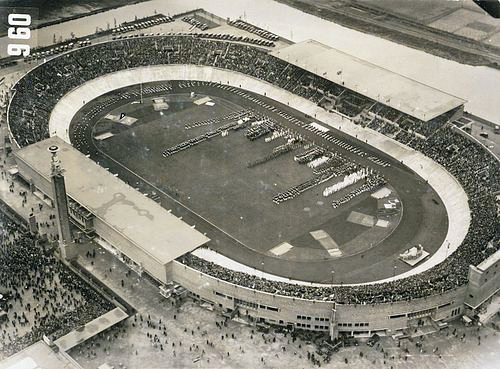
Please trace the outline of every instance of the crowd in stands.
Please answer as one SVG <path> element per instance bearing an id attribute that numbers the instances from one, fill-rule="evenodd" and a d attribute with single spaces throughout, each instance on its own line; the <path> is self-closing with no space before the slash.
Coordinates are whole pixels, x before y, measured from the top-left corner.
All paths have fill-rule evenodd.
<path id="1" fill-rule="evenodd" d="M 99 75 L 136 66 L 166 64 L 185 64 L 206 65 L 239 71 L 277 85 L 305 98 L 323 105 L 325 98 L 336 100 L 331 109 L 350 117 L 356 116 L 375 103 L 369 99 L 270 55 L 264 51 L 250 46 L 200 38 L 199 34 L 187 35 L 141 37 L 117 40 L 112 42 L 79 49 L 56 58 L 35 69 L 17 85 L 18 94 L 11 107 L 11 121 L 21 124 L 12 124 L 13 132 L 21 146 L 38 141 L 38 137 L 47 136 L 47 115 L 60 97 L 69 90 Z"/>
<path id="2" fill-rule="evenodd" d="M 25 225 L 10 220 L 0 211 L 0 231 L 1 235 L 0 254 L 0 281 L 1 293 L 7 297 L 0 307 L 8 313 L 8 319 L 0 323 L 0 360 L 40 340 L 44 334 L 53 340 L 94 319 L 113 308 L 112 304 L 105 300 L 98 294 L 83 282 L 56 258 L 51 251 L 46 251 L 42 240 L 28 231 Z"/>
<path id="3" fill-rule="evenodd" d="M 72 38 L 71 40 L 67 40 L 56 43 L 54 38 L 54 45 L 37 47 L 32 49 L 30 54 L 24 58 L 25 62 L 42 59 L 54 55 L 73 49 L 75 47 L 82 47 L 91 45 L 91 40 L 80 38 Z M 147 17 L 129 22 L 125 22 L 119 26 L 105 31 L 105 33 L 111 33 L 114 39 L 115 35 L 147 28 L 152 27 L 157 25 L 174 21 L 173 17 L 158 14 L 153 16 Z M 92 37 L 96 37 L 99 33 L 96 32 Z"/>
<path id="4" fill-rule="evenodd" d="M 424 140 L 434 132 L 443 126 L 455 113 L 456 109 L 450 111 L 426 122 L 421 121 L 417 119 L 380 103 L 376 103 L 359 115 L 357 121 L 361 125 L 377 131 L 406 144 L 413 140 Z"/>
<path id="5" fill-rule="evenodd" d="M 467 283 L 468 264 L 477 264 L 496 251 L 499 245 L 500 225 L 495 208 L 494 193 L 500 190 L 500 167 L 497 161 L 478 144 L 464 137 L 447 123 L 450 117 L 446 114 L 424 124 L 415 119 L 353 92 L 273 56 L 260 49 L 247 45 L 186 36 L 144 37 L 115 41 L 78 49 L 53 59 L 32 71 L 15 85 L 15 95 L 10 106 L 9 121 L 11 132 L 21 147 L 48 138 L 48 118 L 53 107 L 62 96 L 75 87 L 98 76 L 132 67 L 163 64 L 183 64 L 204 65 L 236 71 L 268 82 L 343 115 L 357 118 L 370 112 L 385 125 L 391 123 L 399 125 L 399 132 L 394 132 L 387 125 L 387 130 L 397 140 L 414 148 L 442 165 L 457 178 L 468 195 L 472 218 L 469 230 L 462 244 L 442 263 L 418 275 L 388 283 L 354 287 L 316 288 L 271 281 L 246 274 L 231 271 L 188 254 L 182 257 L 181 261 L 204 272 L 222 279 L 270 292 L 305 298 L 332 299 L 340 303 L 365 303 L 409 300 L 449 290 Z M 425 137 L 415 136 L 415 132 Z"/>

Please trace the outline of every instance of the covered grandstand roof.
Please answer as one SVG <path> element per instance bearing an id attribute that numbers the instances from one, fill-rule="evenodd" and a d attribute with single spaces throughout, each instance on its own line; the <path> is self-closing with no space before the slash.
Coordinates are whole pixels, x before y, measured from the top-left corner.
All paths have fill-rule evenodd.
<path id="1" fill-rule="evenodd" d="M 27 347 L 7 358 L 0 361 L 0 369 L 84 369 L 66 353 L 62 351 L 56 352 L 43 340 L 41 340 Z"/>
<path id="2" fill-rule="evenodd" d="M 51 155 L 47 149 L 52 145 L 59 146 L 58 156 L 65 174 L 66 189 L 69 196 L 83 206 L 116 231 L 159 262 L 165 264 L 178 257 L 208 242 L 208 238 L 166 210 L 158 204 L 116 177 L 55 135 L 50 138 L 25 147 L 17 152 L 17 156 L 46 179 L 50 179 L 50 171 Z"/>
<path id="3" fill-rule="evenodd" d="M 497 262 L 500 260 L 500 250 L 499 250 L 494 253 L 495 254 L 490 255 L 487 259 L 484 260 L 476 267 L 482 271 L 485 271 L 492 266 Z"/>
<path id="4" fill-rule="evenodd" d="M 271 54 L 279 58 L 356 92 L 421 120 L 426 121 L 430 120 L 467 102 L 462 99 L 398 74 L 313 40 L 308 40 L 275 50 Z"/>

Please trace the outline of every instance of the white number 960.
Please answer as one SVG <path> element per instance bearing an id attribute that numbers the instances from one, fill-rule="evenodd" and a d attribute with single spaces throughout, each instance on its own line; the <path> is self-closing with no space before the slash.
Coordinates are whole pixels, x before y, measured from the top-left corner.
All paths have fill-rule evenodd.
<path id="1" fill-rule="evenodd" d="M 11 39 L 26 40 L 30 39 L 31 33 L 29 28 L 24 26 L 29 26 L 31 23 L 31 16 L 28 14 L 9 14 L 8 18 L 8 22 L 10 26 L 17 26 L 15 27 L 9 27 L 8 32 L 8 38 Z M 30 53 L 30 46 L 23 44 L 8 44 L 8 55 L 15 56 L 21 56 L 19 55 L 28 56 Z"/>

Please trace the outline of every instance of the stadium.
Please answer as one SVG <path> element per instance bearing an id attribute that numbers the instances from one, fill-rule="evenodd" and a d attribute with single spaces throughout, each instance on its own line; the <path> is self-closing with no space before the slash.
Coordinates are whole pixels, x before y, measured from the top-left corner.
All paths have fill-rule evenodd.
<path id="1" fill-rule="evenodd" d="M 244 29 L 259 36 L 255 38 L 210 33 L 208 22 L 202 34 L 152 34 L 135 37 L 114 37 L 110 40 L 65 51 L 28 71 L 14 86 L 6 114 L 20 176 L 46 199 L 52 199 L 49 147 L 57 144 L 65 178 L 71 219 L 79 237 L 90 238 L 126 261 L 133 269 L 151 276 L 161 291 L 173 283 L 185 287 L 192 297 L 209 302 L 231 318 L 238 314 L 256 323 L 327 332 L 332 337 L 347 335 L 364 336 L 393 334 L 424 322 L 440 327 L 464 314 L 473 317 L 477 308 L 498 290 L 500 224 L 495 197 L 500 189 L 500 168 L 496 158 L 487 148 L 453 124 L 462 114 L 465 101 L 311 40 L 291 45 L 269 32 L 241 21 L 228 21 L 227 28 Z M 78 243 L 72 257 L 78 258 Z"/>

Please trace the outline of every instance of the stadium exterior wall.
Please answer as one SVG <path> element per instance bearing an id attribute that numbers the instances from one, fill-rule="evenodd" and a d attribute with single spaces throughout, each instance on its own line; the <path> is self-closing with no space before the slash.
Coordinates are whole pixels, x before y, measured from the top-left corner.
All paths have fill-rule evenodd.
<path id="1" fill-rule="evenodd" d="M 145 269 L 154 277 L 163 283 L 167 283 L 167 277 L 166 266 L 155 260 L 107 224 L 96 218 L 94 222 L 95 231 L 97 235 L 105 240 L 109 245 L 120 245 L 119 248 L 115 248 L 118 252 L 122 253 L 141 267 Z"/>
<path id="2" fill-rule="evenodd" d="M 213 303 L 216 308 L 225 312 L 232 312 L 236 307 L 241 315 L 247 315 L 260 322 L 310 330 L 323 331 L 328 331 L 332 337 L 336 337 L 340 331 L 351 335 L 368 336 L 375 333 L 381 335 L 394 333 L 416 324 L 419 319 L 429 317 L 434 322 L 443 322 L 460 317 L 463 311 L 464 296 L 467 287 L 463 286 L 445 293 L 409 301 L 375 304 L 337 304 L 333 302 L 295 298 L 276 294 L 272 294 L 236 285 L 205 274 L 174 260 L 169 267 L 169 278 L 175 281 L 186 288 L 197 298 Z"/>
<path id="3" fill-rule="evenodd" d="M 500 273 L 497 272 L 500 270 L 500 249 L 477 266 L 469 265 L 468 284 L 465 300 L 465 304 L 468 314 L 473 314 L 476 309 L 498 291 L 500 290 Z"/>
<path id="4" fill-rule="evenodd" d="M 46 179 L 38 172 L 28 164 L 20 158 L 16 156 L 16 163 L 18 166 L 19 173 L 27 182 L 32 184 L 45 195 L 52 199 L 53 197 L 51 185 L 50 181 Z M 49 163 L 46 164 L 49 165 Z"/>

